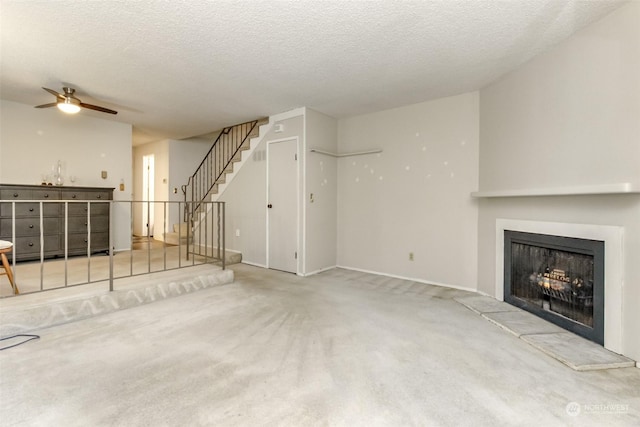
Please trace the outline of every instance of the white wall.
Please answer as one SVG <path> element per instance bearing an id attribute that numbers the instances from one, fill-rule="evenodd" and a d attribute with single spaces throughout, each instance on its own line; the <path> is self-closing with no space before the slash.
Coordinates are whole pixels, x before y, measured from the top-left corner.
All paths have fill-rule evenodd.
<path id="1" fill-rule="evenodd" d="M 550 51 L 535 58 L 529 63 L 480 92 L 480 188 L 485 191 L 520 188 L 547 188 L 618 183 L 623 182 L 640 184 L 640 2 L 631 2 L 599 21 L 585 28 Z M 478 278 L 480 291 L 495 295 L 495 231 L 497 218 L 620 226 L 624 227 L 623 316 L 623 354 L 640 361 L 640 313 L 637 309 L 640 293 L 640 194 L 621 195 L 532 197 L 512 197 L 485 199 L 480 201 L 478 250 L 479 256 Z"/>
<path id="2" fill-rule="evenodd" d="M 89 113 L 81 112 L 75 115 L 66 115 L 55 108 L 43 109 L 36 109 L 31 106 L 0 99 L 0 182 L 10 184 L 40 184 L 42 174 L 50 173 L 53 165 L 59 160 L 63 161 L 66 186 L 70 184 L 68 176 L 73 175 L 77 177 L 75 185 L 115 188 L 113 200 L 130 200 L 132 180 L 131 145 L 132 125 L 93 117 Z M 129 249 L 131 243 L 129 229 L 131 215 L 129 204 L 115 204 L 114 209 L 114 243 L 116 250 Z M 104 169 L 108 174 L 108 179 L 101 179 L 101 173 Z M 125 191 L 119 191 L 121 181 L 125 184 Z"/>
<path id="3" fill-rule="evenodd" d="M 342 266 L 415 279 L 432 283 L 475 289 L 477 268 L 477 203 L 469 196 L 478 186 L 478 93 L 469 93 L 342 120 L 338 124 L 339 149 L 343 153 L 382 148 L 384 153 L 343 158 L 338 161 L 338 264 Z M 414 253 L 414 261 L 409 260 L 409 252 Z"/>
<path id="4" fill-rule="evenodd" d="M 640 184 L 640 2 L 631 2 L 598 22 L 584 29 L 551 50 L 541 55 L 482 91 L 481 96 L 481 136 L 482 140 L 480 190 L 529 189 L 597 184 L 631 183 Z"/>
<path id="5" fill-rule="evenodd" d="M 303 274 L 310 274 L 336 266 L 337 260 L 337 158 L 315 153 L 310 153 L 310 149 L 314 148 L 333 153 L 337 153 L 337 120 L 308 108 L 305 114 L 305 137 L 306 145 L 304 161 L 306 191 L 304 196 L 305 216 L 305 244 Z"/>

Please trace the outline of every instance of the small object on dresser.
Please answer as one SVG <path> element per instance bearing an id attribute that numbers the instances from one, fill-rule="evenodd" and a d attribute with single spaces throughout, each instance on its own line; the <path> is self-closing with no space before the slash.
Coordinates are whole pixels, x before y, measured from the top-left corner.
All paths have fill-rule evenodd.
<path id="1" fill-rule="evenodd" d="M 62 172 L 62 164 L 60 160 L 59 159 L 56 166 L 55 179 L 55 184 L 61 187 L 64 183 L 64 178 Z"/>

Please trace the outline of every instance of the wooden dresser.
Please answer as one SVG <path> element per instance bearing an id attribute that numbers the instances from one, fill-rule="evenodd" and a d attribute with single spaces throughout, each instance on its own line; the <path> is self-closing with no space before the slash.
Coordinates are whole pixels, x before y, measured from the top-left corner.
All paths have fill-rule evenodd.
<path id="1" fill-rule="evenodd" d="M 18 201 L 31 200 L 35 202 L 23 203 L 15 203 L 15 242 L 13 236 L 12 203 L 0 203 L 0 239 L 14 242 L 14 250 L 11 255 L 16 254 L 16 261 L 40 259 L 41 238 L 40 205 L 38 201 L 42 200 L 42 221 L 44 257 L 65 256 L 65 230 L 68 230 L 67 251 L 68 255 L 87 255 L 89 237 L 87 233 L 90 219 L 91 233 L 90 237 L 92 253 L 109 251 L 109 203 L 99 203 L 100 200 L 113 200 L 113 188 L 96 187 L 19 185 L 0 184 L 0 201 Z M 65 201 L 69 202 L 65 228 Z"/>

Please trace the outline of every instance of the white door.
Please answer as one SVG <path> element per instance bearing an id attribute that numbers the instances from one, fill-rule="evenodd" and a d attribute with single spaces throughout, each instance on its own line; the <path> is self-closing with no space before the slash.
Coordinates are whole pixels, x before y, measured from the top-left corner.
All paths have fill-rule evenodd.
<path id="1" fill-rule="evenodd" d="M 297 273 L 298 209 L 298 179 L 297 138 L 288 140 L 269 142 L 267 155 L 268 163 L 268 200 L 267 209 L 268 231 L 268 264 L 269 268 L 293 273 Z"/>

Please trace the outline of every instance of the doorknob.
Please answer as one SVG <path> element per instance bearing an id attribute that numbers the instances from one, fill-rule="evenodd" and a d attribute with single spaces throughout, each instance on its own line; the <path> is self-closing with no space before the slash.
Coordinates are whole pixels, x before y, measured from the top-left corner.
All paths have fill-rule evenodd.
<path id="1" fill-rule="evenodd" d="M 272 208 L 272 204 L 268 204 L 267 206 L 270 210 Z"/>

